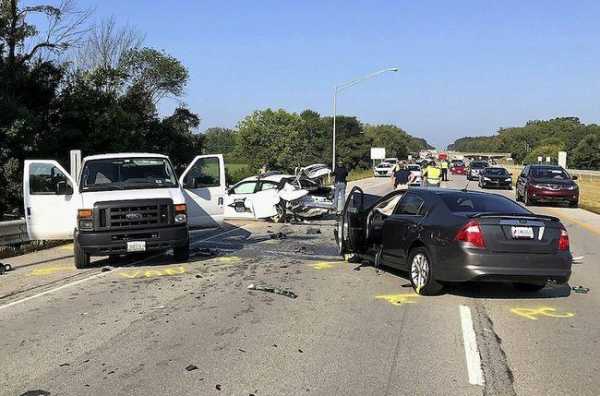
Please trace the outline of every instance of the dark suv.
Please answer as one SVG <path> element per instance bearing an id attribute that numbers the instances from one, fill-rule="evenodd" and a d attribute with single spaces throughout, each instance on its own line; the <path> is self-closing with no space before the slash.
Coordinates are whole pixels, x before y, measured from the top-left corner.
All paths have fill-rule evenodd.
<path id="1" fill-rule="evenodd" d="M 490 165 L 485 161 L 471 161 L 468 168 L 467 175 L 467 179 L 470 180 L 479 180 L 479 172 L 488 167 Z"/>
<path id="2" fill-rule="evenodd" d="M 570 176 L 566 170 L 559 166 L 549 165 L 528 165 L 523 170 L 518 179 L 516 187 L 516 200 L 524 202 L 526 206 L 537 202 L 562 203 L 566 203 L 573 207 L 577 207 L 579 200 L 579 190 L 578 185 L 573 181 L 577 179 L 577 176 Z"/>

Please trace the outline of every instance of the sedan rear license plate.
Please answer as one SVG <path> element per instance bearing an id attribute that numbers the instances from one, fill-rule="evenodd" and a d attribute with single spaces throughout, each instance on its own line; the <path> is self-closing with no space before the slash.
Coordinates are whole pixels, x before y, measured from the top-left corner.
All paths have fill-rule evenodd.
<path id="1" fill-rule="evenodd" d="M 511 231 L 513 239 L 533 239 L 534 237 L 533 227 L 527 227 L 513 226 L 512 228 L 511 226 Z"/>
<path id="2" fill-rule="evenodd" d="M 127 252 L 142 252 L 146 251 L 146 242 L 144 241 L 130 241 L 132 242 L 127 242 Z"/>

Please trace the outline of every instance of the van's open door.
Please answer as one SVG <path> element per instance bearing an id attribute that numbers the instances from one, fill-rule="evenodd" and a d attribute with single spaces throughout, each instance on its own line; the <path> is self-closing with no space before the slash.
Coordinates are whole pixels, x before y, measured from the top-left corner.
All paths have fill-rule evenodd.
<path id="1" fill-rule="evenodd" d="M 79 206 L 79 197 L 76 191 L 76 185 L 71 177 L 58 162 L 51 160 L 26 160 L 24 166 L 23 189 L 25 216 L 29 238 L 33 240 L 55 240 L 72 239 L 76 223 L 77 210 Z"/>
<path id="2" fill-rule="evenodd" d="M 188 224 L 193 227 L 215 227 L 221 225 L 224 219 L 224 209 L 223 200 L 226 186 L 224 158 L 220 153 L 215 155 L 204 155 L 196 157 L 181 176 L 180 182 L 183 187 L 188 211 Z"/>

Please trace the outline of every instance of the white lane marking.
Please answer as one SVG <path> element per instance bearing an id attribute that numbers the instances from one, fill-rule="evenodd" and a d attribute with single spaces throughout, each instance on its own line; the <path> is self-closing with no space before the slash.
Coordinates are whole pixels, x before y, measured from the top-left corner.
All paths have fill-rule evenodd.
<path id="1" fill-rule="evenodd" d="M 463 337 L 468 373 L 469 380 L 470 384 L 483 386 L 484 381 L 481 366 L 481 362 L 475 334 L 473 326 L 471 312 L 468 306 L 459 305 Z"/>
<path id="2" fill-rule="evenodd" d="M 74 282 L 70 283 L 51 289 L 39 293 L 19 300 L 14 301 L 10 303 L 0 306 L 0 310 L 22 303 L 44 295 L 52 293 L 66 288 L 80 284 L 93 279 L 98 278 L 105 275 L 109 272 L 102 272 L 97 274 L 96 274 L 86 278 L 78 280 Z"/>

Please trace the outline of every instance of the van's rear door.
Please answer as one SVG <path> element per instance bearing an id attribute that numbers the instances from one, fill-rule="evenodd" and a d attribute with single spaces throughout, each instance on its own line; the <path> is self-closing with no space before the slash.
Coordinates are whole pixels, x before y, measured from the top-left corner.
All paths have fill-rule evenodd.
<path id="1" fill-rule="evenodd" d="M 24 165 L 23 186 L 24 208 L 28 233 L 30 240 L 63 240 L 72 239 L 76 225 L 77 209 L 79 209 L 79 195 L 74 181 L 68 173 L 58 162 L 50 160 L 26 160 Z"/>
<path id="2" fill-rule="evenodd" d="M 481 216 L 479 220 L 485 240 L 487 248 L 494 252 L 515 253 L 552 253 L 557 250 L 561 229 L 561 225 L 558 219 L 553 219 L 549 217 L 533 215 L 521 216 L 512 216 L 492 215 L 490 216 Z"/>
<path id="3" fill-rule="evenodd" d="M 223 201 L 226 185 L 224 158 L 220 153 L 213 155 L 204 155 L 196 157 L 181 176 L 180 182 L 183 187 L 188 213 L 188 224 L 193 227 L 215 227 L 221 225 L 224 219 L 224 208 Z"/>

